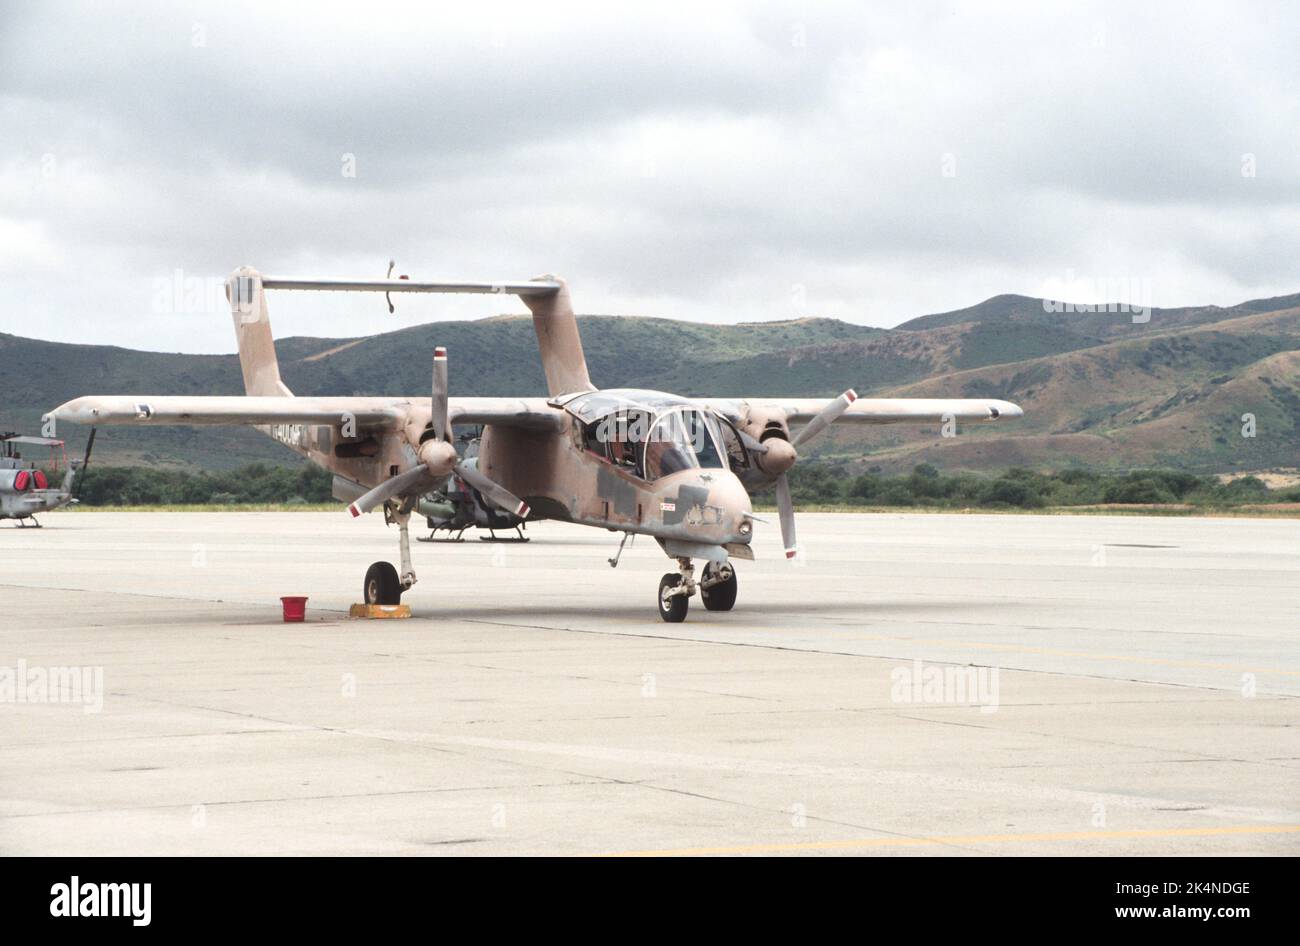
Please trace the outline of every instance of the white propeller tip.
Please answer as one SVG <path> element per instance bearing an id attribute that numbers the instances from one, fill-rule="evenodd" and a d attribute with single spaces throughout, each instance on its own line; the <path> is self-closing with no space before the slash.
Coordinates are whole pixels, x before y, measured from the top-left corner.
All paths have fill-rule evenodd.
<path id="1" fill-rule="evenodd" d="M 516 509 L 515 513 L 519 518 L 524 519 L 528 516 L 531 510 L 527 503 L 521 501 Z"/>
<path id="2" fill-rule="evenodd" d="M 788 559 L 794 559 L 797 554 L 797 548 L 789 548 L 785 550 L 785 557 Z"/>
<path id="3" fill-rule="evenodd" d="M 850 404 L 857 400 L 858 396 L 855 390 L 849 388 L 843 395 Z"/>
<path id="4" fill-rule="evenodd" d="M 354 503 L 349 505 L 348 510 L 352 517 L 358 517 L 362 514 L 360 509 Z"/>

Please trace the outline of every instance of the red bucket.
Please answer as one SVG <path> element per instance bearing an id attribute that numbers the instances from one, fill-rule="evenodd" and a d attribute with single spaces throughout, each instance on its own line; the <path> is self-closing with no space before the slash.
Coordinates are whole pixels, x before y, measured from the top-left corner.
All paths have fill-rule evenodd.
<path id="1" fill-rule="evenodd" d="M 294 622 L 304 622 L 307 596 L 282 596 L 283 621 L 287 623 Z"/>

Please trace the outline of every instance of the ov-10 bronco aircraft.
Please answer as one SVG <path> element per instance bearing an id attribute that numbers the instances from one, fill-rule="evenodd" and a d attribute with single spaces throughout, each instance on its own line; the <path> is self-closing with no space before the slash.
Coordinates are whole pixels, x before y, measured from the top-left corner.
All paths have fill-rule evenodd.
<path id="1" fill-rule="evenodd" d="M 553 275 L 517 282 L 483 283 L 274 277 L 245 266 L 227 281 L 246 396 L 84 396 L 54 410 L 57 419 L 96 425 L 250 425 L 334 473 L 333 492 L 355 517 L 382 507 L 386 523 L 400 527 L 400 571 L 385 561 L 370 565 L 363 584 L 366 603 L 394 604 L 416 583 L 408 534 L 409 519 L 420 497 L 456 475 L 486 504 L 525 520 L 556 519 L 618 532 L 653 536 L 678 567 L 662 577 L 656 596 L 663 620 L 681 622 L 696 591 L 709 611 L 730 611 L 738 595 L 734 560 L 751 560 L 754 520 L 748 490 L 774 485 L 786 557 L 796 555 L 795 523 L 787 475 L 803 447 L 833 422 L 867 424 L 985 421 L 1022 416 L 1019 406 L 993 399 L 866 399 L 849 390 L 831 399 L 771 397 L 686 397 L 653 390 L 597 389 L 591 384 L 567 284 Z M 447 352 L 437 347 L 432 354 L 432 393 L 417 397 L 297 397 L 281 382 L 265 296 L 272 289 L 381 292 L 504 293 L 518 295 L 531 311 L 548 389 L 547 397 L 449 397 Z M 452 425 L 482 425 L 478 458 L 462 461 L 453 444 Z"/>

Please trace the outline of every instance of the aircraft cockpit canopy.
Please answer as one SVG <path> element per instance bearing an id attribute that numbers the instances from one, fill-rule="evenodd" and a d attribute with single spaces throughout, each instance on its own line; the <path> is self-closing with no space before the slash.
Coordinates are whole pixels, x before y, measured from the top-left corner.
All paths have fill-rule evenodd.
<path id="1" fill-rule="evenodd" d="M 630 389 L 616 389 L 581 394 L 566 401 L 563 407 L 580 422 L 584 447 L 588 452 L 607 460 L 646 480 L 652 480 L 688 469 L 726 469 L 727 464 L 723 426 L 712 412 L 703 410 L 687 399 L 660 392 Z"/>

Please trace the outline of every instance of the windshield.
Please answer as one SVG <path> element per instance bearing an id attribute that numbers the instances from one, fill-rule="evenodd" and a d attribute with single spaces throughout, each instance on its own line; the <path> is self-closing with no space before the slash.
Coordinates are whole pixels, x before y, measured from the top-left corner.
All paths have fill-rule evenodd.
<path id="1" fill-rule="evenodd" d="M 724 468 L 724 464 L 718 446 L 716 421 L 695 410 L 672 410 L 657 419 L 645 446 L 644 465 L 646 479 L 652 480 L 684 470 L 695 468 Z"/>

